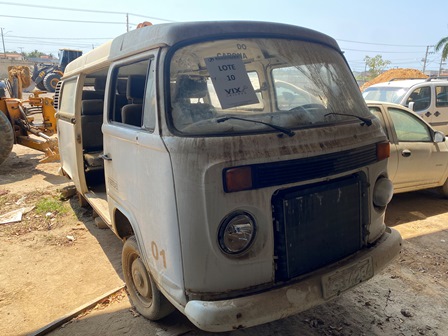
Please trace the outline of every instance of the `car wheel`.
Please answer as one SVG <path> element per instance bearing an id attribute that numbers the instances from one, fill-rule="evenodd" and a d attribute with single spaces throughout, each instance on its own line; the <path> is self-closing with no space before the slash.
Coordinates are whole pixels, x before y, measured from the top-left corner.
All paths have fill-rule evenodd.
<path id="1" fill-rule="evenodd" d="M 153 321 L 158 320 L 170 314 L 175 309 L 159 290 L 156 285 L 151 275 L 148 271 L 142 259 L 135 236 L 131 236 L 126 241 L 123 247 L 122 256 L 122 265 L 125 280 L 131 301 L 139 313 L 146 318 Z"/>
<path id="2" fill-rule="evenodd" d="M 444 184 L 440 187 L 440 191 L 442 195 L 446 198 L 448 198 L 448 179 L 447 179 Z"/>

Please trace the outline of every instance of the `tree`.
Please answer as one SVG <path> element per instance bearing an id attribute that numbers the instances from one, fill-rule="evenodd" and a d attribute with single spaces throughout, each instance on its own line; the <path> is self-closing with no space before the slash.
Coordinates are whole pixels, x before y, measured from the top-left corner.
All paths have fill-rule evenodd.
<path id="1" fill-rule="evenodd" d="M 365 65 L 369 68 L 368 72 L 369 72 L 368 80 L 370 80 L 376 77 L 381 74 L 384 70 L 391 62 L 388 60 L 383 60 L 381 55 L 376 55 L 375 57 L 371 57 L 367 56 L 364 59 Z"/>
<path id="2" fill-rule="evenodd" d="M 35 50 L 31 52 L 26 54 L 27 57 L 30 58 L 38 58 L 43 55 L 45 55 L 45 53 L 41 52 L 36 49 L 37 50 Z"/>
<path id="3" fill-rule="evenodd" d="M 442 60 L 446 60 L 448 57 L 448 36 L 443 38 L 436 44 L 435 49 L 436 52 L 442 51 Z"/>

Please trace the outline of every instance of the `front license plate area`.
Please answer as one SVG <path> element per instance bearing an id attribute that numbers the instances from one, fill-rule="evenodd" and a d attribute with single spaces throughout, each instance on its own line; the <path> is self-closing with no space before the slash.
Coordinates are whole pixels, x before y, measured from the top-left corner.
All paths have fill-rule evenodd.
<path id="1" fill-rule="evenodd" d="M 373 277 L 373 267 L 372 258 L 369 257 L 358 262 L 352 265 L 347 266 L 325 275 L 322 278 L 322 283 L 323 295 L 324 299 L 328 299 L 341 293 L 353 287 L 358 284 L 367 280 Z"/>

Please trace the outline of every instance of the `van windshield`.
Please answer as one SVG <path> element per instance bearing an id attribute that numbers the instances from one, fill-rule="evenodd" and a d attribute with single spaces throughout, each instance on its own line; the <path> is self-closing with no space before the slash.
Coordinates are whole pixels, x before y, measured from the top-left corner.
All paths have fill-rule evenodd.
<path id="1" fill-rule="evenodd" d="M 307 128 L 342 122 L 354 122 L 353 116 L 371 117 L 351 73 L 342 56 L 336 51 L 326 46 L 314 43 L 294 40 L 263 38 L 245 38 L 220 40 L 189 45 L 178 49 L 172 54 L 170 65 L 170 108 L 167 115 L 170 125 L 178 132 L 188 135 L 229 135 L 277 131 L 271 125 L 289 129 Z"/>
<path id="2" fill-rule="evenodd" d="M 381 101 L 399 104 L 401 101 L 404 95 L 408 92 L 408 88 L 398 87 L 369 87 L 364 90 L 362 94 L 365 100 Z"/>

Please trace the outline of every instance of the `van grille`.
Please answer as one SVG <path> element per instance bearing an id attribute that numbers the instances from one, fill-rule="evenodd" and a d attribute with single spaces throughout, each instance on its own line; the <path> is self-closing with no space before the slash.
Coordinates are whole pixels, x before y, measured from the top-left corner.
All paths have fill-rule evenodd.
<path id="1" fill-rule="evenodd" d="M 372 145 L 336 153 L 328 154 L 310 158 L 285 161 L 256 165 L 252 171 L 254 183 L 258 188 L 302 181 L 323 177 L 340 173 L 358 168 L 367 165 L 371 164 L 377 161 L 376 152 L 376 143 Z"/>
<path id="2" fill-rule="evenodd" d="M 366 228 L 368 220 L 367 201 L 367 186 L 366 177 L 362 172 L 345 178 L 317 184 L 280 191 L 273 199 L 273 210 L 275 241 L 276 269 L 276 281 L 284 281 L 315 270 L 352 254 L 361 248 L 366 234 Z"/>
<path id="3" fill-rule="evenodd" d="M 62 81 L 59 81 L 56 87 L 54 96 L 53 101 L 53 105 L 56 111 L 57 111 L 59 107 L 60 91 L 62 83 Z"/>
<path id="4" fill-rule="evenodd" d="M 377 162 L 376 143 L 362 147 L 313 157 L 251 165 L 252 181 L 252 185 L 251 189 L 255 189 L 304 181 L 329 176 L 348 171 Z M 224 189 L 227 193 L 226 181 L 224 177 Z M 225 177 L 226 169 L 224 168 L 223 174 Z"/>

